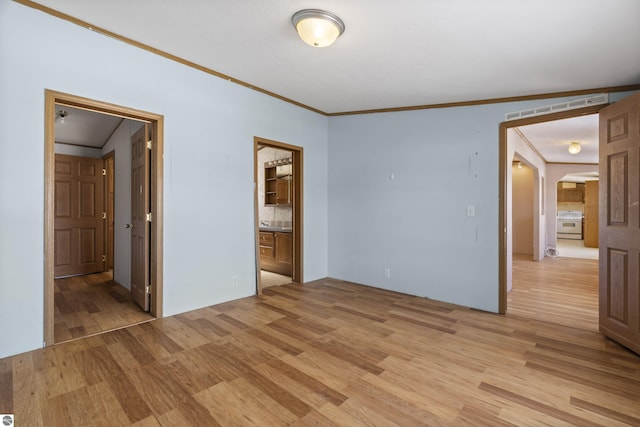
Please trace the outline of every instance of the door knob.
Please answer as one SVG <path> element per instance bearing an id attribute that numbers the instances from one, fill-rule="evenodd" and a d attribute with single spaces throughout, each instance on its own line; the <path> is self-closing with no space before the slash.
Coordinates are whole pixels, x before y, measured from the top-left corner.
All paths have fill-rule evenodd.
<path id="1" fill-rule="evenodd" d="M 129 229 L 133 229 L 134 227 L 134 225 L 132 224 L 125 224 L 125 228 Z"/>

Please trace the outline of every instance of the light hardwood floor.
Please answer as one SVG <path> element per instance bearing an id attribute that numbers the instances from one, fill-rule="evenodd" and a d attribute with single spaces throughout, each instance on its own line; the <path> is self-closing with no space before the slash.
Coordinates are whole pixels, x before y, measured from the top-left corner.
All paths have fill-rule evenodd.
<path id="1" fill-rule="evenodd" d="M 58 343 L 154 319 L 150 314 L 142 311 L 132 300 L 130 291 L 112 280 L 112 272 L 94 274 L 57 279 L 54 283 L 54 341 Z"/>
<path id="2" fill-rule="evenodd" d="M 591 331 L 598 331 L 598 260 L 560 257 L 556 258 L 545 258 L 539 262 L 532 261 L 532 256 L 514 255 L 512 264 L 513 268 L 513 289 L 508 295 L 507 314 L 513 315 Z"/>
<path id="3" fill-rule="evenodd" d="M 0 360 L 0 413 L 16 413 L 16 425 L 49 426 L 135 425 L 140 426 L 444 426 L 485 425 L 616 426 L 640 425 L 640 358 L 595 332 L 512 315 L 503 316 L 388 291 L 327 279 L 304 285 L 289 284 L 267 289 L 262 297 L 251 297 L 186 313 Z"/>

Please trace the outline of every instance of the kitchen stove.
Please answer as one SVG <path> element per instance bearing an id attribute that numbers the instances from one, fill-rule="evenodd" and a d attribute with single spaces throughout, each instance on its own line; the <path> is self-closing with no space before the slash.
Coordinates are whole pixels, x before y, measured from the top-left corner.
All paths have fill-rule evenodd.
<path id="1" fill-rule="evenodd" d="M 563 210 L 557 212 L 557 239 L 564 239 L 583 240 L 582 232 L 583 212 L 578 210 Z"/>

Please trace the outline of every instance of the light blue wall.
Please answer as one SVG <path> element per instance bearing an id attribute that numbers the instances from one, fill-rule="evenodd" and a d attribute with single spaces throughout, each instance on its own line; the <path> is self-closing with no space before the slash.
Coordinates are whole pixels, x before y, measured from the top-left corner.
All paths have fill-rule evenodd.
<path id="1" fill-rule="evenodd" d="M 165 116 L 164 197 L 164 314 L 168 315 L 255 294 L 255 260 L 253 170 L 253 137 L 258 136 L 304 147 L 304 272 L 306 281 L 327 277 L 327 144 L 328 118 L 193 69 L 7 0 L 0 0 L 0 324 L 2 328 L 1 357 L 41 347 L 43 340 L 43 284 L 44 100 L 45 88 L 161 114 Z M 239 286 L 232 286 L 232 276 L 239 276 Z"/>
<path id="2" fill-rule="evenodd" d="M 499 187 L 498 172 L 499 125 L 506 113 L 557 103 L 571 98 L 559 98 L 534 101 L 351 116 L 331 117 L 329 128 L 329 276 L 494 312 L 498 311 L 498 237 Z M 629 93 L 610 94 L 610 102 L 620 99 Z M 475 206 L 475 216 L 467 217 L 468 205 Z M 390 268 L 390 278 L 385 277 L 384 268 Z"/>
<path id="3" fill-rule="evenodd" d="M 494 311 L 497 307 L 498 183 L 498 124 L 503 118 L 501 110 L 494 107 L 469 107 L 337 117 L 329 121 L 329 276 L 383 288 Z M 475 217 L 466 217 L 466 205 L 475 206 Z M 390 268 L 390 278 L 384 278 L 384 268 Z"/>

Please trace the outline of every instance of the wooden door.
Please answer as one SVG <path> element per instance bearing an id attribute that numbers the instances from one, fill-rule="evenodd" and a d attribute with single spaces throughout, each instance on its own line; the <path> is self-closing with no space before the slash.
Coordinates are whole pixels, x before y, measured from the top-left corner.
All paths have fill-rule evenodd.
<path id="1" fill-rule="evenodd" d="M 599 198 L 598 194 L 599 190 L 599 181 L 588 181 L 585 183 L 584 224 L 584 247 L 597 248 L 598 246 L 599 224 L 599 218 L 598 212 L 599 206 Z"/>
<path id="2" fill-rule="evenodd" d="M 113 269 L 114 265 L 114 225 L 115 207 L 114 203 L 115 197 L 115 155 L 113 154 L 104 159 L 104 168 L 106 172 L 105 181 L 105 187 L 106 225 L 106 269 Z"/>
<path id="3" fill-rule="evenodd" d="M 291 179 L 283 179 L 279 178 L 276 182 L 276 204 L 281 205 L 291 205 Z"/>
<path id="4" fill-rule="evenodd" d="M 293 241 L 291 233 L 275 233 L 275 260 L 279 273 L 289 276 L 292 275 L 293 251 Z"/>
<path id="5" fill-rule="evenodd" d="M 55 195 L 54 218 L 54 276 L 59 277 L 100 272 L 105 270 L 104 225 L 104 207 L 103 160 L 99 159 L 55 154 L 55 178 L 54 191 Z"/>
<path id="6" fill-rule="evenodd" d="M 149 311 L 150 307 L 149 259 L 150 247 L 150 223 L 147 217 L 150 212 L 149 190 L 150 180 L 149 174 L 150 168 L 150 150 L 146 147 L 149 140 L 148 126 L 144 125 L 141 129 L 132 136 L 131 143 L 131 264 L 131 292 L 133 300 L 145 311 Z"/>
<path id="7" fill-rule="evenodd" d="M 600 110 L 600 231 L 599 316 L 600 330 L 606 335 L 637 353 L 640 353 L 640 162 L 640 93 L 625 99 Z"/>

